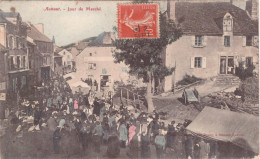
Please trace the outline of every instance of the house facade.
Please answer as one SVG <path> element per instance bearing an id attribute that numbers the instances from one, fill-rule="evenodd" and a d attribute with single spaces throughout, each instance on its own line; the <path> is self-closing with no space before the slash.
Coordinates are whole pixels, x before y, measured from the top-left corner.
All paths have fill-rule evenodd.
<path id="1" fill-rule="evenodd" d="M 45 34 L 44 36 L 43 28 L 43 24 L 34 25 L 30 23 L 26 23 L 26 24 L 28 28 L 27 32 L 28 36 L 27 38 L 29 54 L 30 56 L 29 64 L 32 71 L 33 72 L 32 77 L 34 77 L 35 84 L 43 82 L 48 82 L 48 80 L 50 80 L 52 73 L 54 70 L 54 55 L 53 50 L 54 52 L 52 40 L 50 40 Z"/>
<path id="2" fill-rule="evenodd" d="M 246 67 L 252 64 L 256 67 L 255 71 L 258 72 L 258 22 L 251 19 L 250 15 L 246 11 L 226 2 L 202 3 L 194 3 L 169 1 L 168 4 L 167 17 L 175 21 L 183 30 L 183 34 L 181 38 L 166 47 L 166 48 L 163 52 L 162 57 L 164 64 L 169 67 L 175 67 L 173 74 L 165 78 L 164 85 L 164 90 L 167 91 L 172 90 L 178 81 L 182 80 L 185 75 L 193 75 L 200 78 L 208 78 L 220 75 L 235 74 L 236 66 L 237 68 L 241 62 Z"/>
<path id="3" fill-rule="evenodd" d="M 62 60 L 62 56 L 58 55 L 60 54 L 54 53 L 54 73 L 57 75 L 63 75 L 64 73 L 64 71 L 62 63 L 63 63 Z"/>
<path id="4" fill-rule="evenodd" d="M 28 61 L 28 54 L 26 38 L 27 34 L 27 27 L 22 23 L 22 19 L 19 13 L 15 12 L 6 12 L 0 11 L 0 41 L 1 47 L 7 51 L 1 54 L 4 60 L 4 64 L 2 63 L 5 67 L 1 67 L 1 72 L 4 77 L 2 80 L 1 84 L 5 89 L 6 94 L 8 99 L 11 100 L 16 99 L 18 92 L 22 95 L 25 95 L 28 90 L 28 78 L 29 74 Z"/>
<path id="5" fill-rule="evenodd" d="M 2 45 L 0 45 L 0 107 L 1 105 L 1 101 L 6 100 L 2 98 L 1 99 L 1 95 L 5 95 L 6 97 L 6 84 L 7 80 L 6 76 L 8 67 L 6 60 L 7 59 L 6 57 L 8 52 L 6 48 Z"/>
<path id="6" fill-rule="evenodd" d="M 59 54 L 62 58 L 62 64 L 64 71 L 64 73 L 68 73 L 71 72 L 73 65 L 73 57 L 71 53 L 72 52 L 70 52 L 65 49 L 63 49 L 56 54 Z"/>
<path id="7" fill-rule="evenodd" d="M 77 55 L 76 60 L 77 70 L 76 74 L 77 74 L 82 77 L 89 78 L 91 78 L 93 81 L 96 80 L 99 86 L 98 88 L 105 87 L 108 83 L 112 83 L 115 81 L 121 81 L 121 80 L 126 73 L 127 75 L 127 67 L 126 65 L 122 63 L 118 64 L 114 63 L 113 52 L 115 48 L 112 43 L 114 38 L 114 33 L 109 32 L 105 32 L 101 34 L 96 38 L 96 39 L 89 43 L 88 47 L 85 48 L 82 52 Z"/>

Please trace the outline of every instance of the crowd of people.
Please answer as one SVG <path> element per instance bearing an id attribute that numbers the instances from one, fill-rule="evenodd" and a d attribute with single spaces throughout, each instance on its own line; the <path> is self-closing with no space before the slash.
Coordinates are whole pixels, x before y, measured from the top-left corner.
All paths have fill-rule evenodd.
<path id="1" fill-rule="evenodd" d="M 161 119 L 159 113 L 155 111 L 149 114 L 132 106 L 114 104 L 112 100 L 112 92 L 108 97 L 97 96 L 95 91 L 90 90 L 88 94 L 84 95 L 79 91 L 73 94 L 69 86 L 63 78 L 56 78 L 53 82 L 43 83 L 41 87 L 38 87 L 34 100 L 26 99 L 22 99 L 21 104 L 25 110 L 27 116 L 34 115 L 34 126 L 35 130 L 40 130 L 45 126 L 51 131 L 53 131 L 53 145 L 55 153 L 60 153 L 62 134 L 63 131 L 71 132 L 74 131 L 77 133 L 79 143 L 82 149 L 82 153 L 86 153 L 86 149 L 92 149 L 96 153 L 98 158 L 105 156 L 112 158 L 117 158 L 120 154 L 120 150 L 127 148 L 127 156 L 130 158 L 165 158 L 166 154 L 170 152 L 174 152 L 177 158 L 209 158 L 218 157 L 218 147 L 216 142 L 212 143 L 208 143 L 185 132 L 185 128 L 189 123 L 175 123 L 175 121 L 167 122 Z M 101 145 L 107 146 L 106 154 L 101 154 Z M 151 156 L 151 149 L 153 145 L 155 147 L 157 156 Z"/>

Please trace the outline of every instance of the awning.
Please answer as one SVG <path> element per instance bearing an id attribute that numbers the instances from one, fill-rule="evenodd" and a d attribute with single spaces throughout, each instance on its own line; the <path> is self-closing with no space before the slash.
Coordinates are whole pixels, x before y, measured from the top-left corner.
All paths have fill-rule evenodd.
<path id="1" fill-rule="evenodd" d="M 75 74 L 74 73 L 71 73 L 64 75 L 63 78 L 72 77 L 70 78 L 75 79 Z"/>
<path id="2" fill-rule="evenodd" d="M 259 153 L 259 118 L 255 116 L 249 114 L 233 112 L 234 111 L 223 110 L 210 107 L 205 107 L 200 113 L 186 129 L 193 134 L 201 137 L 226 142 L 230 142 L 238 146 L 256 153 Z"/>
<path id="3" fill-rule="evenodd" d="M 68 81 L 67 82 L 72 90 L 73 93 L 78 92 L 82 92 L 83 94 L 87 94 L 89 92 L 90 88 L 91 87 L 87 84 L 81 81 L 70 80 Z"/>

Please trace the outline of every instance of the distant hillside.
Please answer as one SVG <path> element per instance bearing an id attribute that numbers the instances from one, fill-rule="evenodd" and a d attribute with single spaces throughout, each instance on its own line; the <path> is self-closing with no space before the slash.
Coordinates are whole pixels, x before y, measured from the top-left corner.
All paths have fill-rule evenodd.
<path id="1" fill-rule="evenodd" d="M 84 39 L 78 42 L 89 42 L 97 38 L 98 37 L 90 37 L 85 39 Z M 70 43 L 70 44 L 62 46 L 61 47 L 61 48 L 66 49 L 71 47 L 75 45 L 77 43 Z"/>

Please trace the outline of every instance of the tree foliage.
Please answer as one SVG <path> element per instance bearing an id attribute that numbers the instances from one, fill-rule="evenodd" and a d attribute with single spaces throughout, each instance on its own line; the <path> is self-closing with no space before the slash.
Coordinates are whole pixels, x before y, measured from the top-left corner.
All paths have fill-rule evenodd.
<path id="1" fill-rule="evenodd" d="M 164 48 L 169 44 L 175 41 L 180 37 L 181 37 L 182 33 L 181 29 L 172 21 L 167 20 L 166 16 L 160 13 L 160 38 L 154 39 L 117 39 L 115 42 L 116 49 L 121 51 L 116 51 L 114 54 L 115 62 L 118 63 L 123 62 L 130 67 L 129 74 L 135 75 L 139 78 L 143 78 L 145 82 L 149 81 L 148 77 L 147 72 L 151 72 L 153 77 L 163 78 L 173 72 L 175 68 L 169 68 L 164 66 L 162 62 L 161 54 Z"/>

